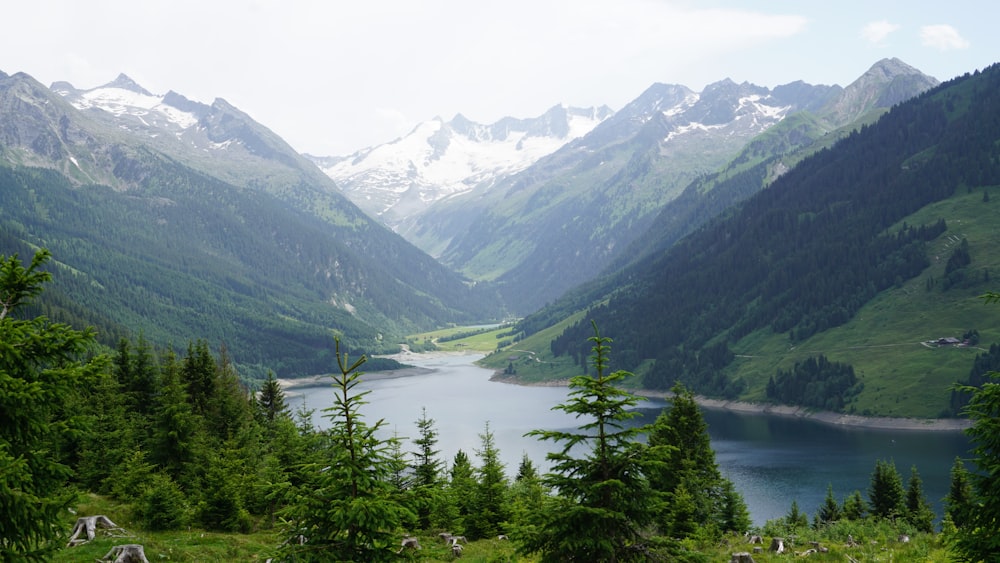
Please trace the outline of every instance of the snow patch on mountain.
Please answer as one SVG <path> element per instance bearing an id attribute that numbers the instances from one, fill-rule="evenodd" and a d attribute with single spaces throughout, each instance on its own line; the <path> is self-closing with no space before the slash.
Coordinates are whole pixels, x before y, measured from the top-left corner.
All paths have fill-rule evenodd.
<path id="1" fill-rule="evenodd" d="M 700 95 L 695 92 L 688 92 L 680 102 L 661 112 L 666 117 L 670 118 L 681 114 L 699 101 Z"/>
<path id="2" fill-rule="evenodd" d="M 328 176 L 335 180 L 348 197 L 371 214 L 382 217 L 391 226 L 404 217 L 418 211 L 439 200 L 478 188 L 486 189 L 499 179 L 521 171 L 570 142 L 587 134 L 613 113 L 607 108 L 580 109 L 556 106 L 538 118 L 528 119 L 505 118 L 491 125 L 474 123 L 460 114 L 447 123 L 439 117 L 419 124 L 407 135 L 386 144 L 364 149 L 344 158 L 311 157 Z"/>
<path id="3" fill-rule="evenodd" d="M 67 83 L 59 83 L 51 88 L 64 97 L 75 107 L 80 110 L 97 109 L 111 114 L 118 118 L 131 117 L 146 128 L 172 129 L 176 132 L 183 131 L 198 124 L 199 116 L 191 111 L 186 111 L 164 102 L 166 96 L 153 95 L 139 86 L 125 75 L 120 75 L 116 80 L 108 84 L 88 90 L 77 90 Z"/>

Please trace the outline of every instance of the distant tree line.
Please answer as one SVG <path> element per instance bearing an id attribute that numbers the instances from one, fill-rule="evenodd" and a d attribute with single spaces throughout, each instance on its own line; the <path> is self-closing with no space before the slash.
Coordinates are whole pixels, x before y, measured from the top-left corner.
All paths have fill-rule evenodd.
<path id="1" fill-rule="evenodd" d="M 770 377 L 766 389 L 766 396 L 770 399 L 781 403 L 807 406 L 836 412 L 843 410 L 846 404 L 863 389 L 863 383 L 858 381 L 852 366 L 838 362 L 830 362 L 823 354 L 796 363 L 791 370 L 778 370 L 776 376 Z"/>

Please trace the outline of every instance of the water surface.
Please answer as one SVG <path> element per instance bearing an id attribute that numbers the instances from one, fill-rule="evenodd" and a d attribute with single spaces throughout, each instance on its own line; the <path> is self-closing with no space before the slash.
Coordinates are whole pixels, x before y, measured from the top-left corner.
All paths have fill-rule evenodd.
<path id="1" fill-rule="evenodd" d="M 962 432 L 869 429 L 834 426 L 806 419 L 703 409 L 721 473 L 732 480 L 745 499 L 756 525 L 787 513 L 793 498 L 811 516 L 823 501 L 830 483 L 838 500 L 859 489 L 864 497 L 877 459 L 893 460 L 906 484 L 913 464 L 917 466 L 927 497 L 940 517 L 940 500 L 948 491 L 950 469 L 956 456 L 967 457 L 969 443 Z M 508 475 L 513 477 L 524 453 L 542 470 L 548 467 L 544 455 L 556 446 L 523 435 L 534 429 L 575 429 L 580 421 L 553 407 L 567 400 L 567 387 L 528 387 L 489 381 L 492 371 L 471 364 L 482 356 L 470 355 L 418 357 L 409 363 L 434 370 L 429 373 L 396 378 L 362 381 L 358 388 L 371 391 L 361 412 L 368 424 L 384 418 L 386 435 L 398 434 L 404 441 L 404 451 L 416 451 L 411 441 L 418 437 L 416 426 L 423 407 L 439 433 L 440 458 L 449 464 L 461 448 L 477 466 L 482 434 L 488 422 Z M 293 390 L 289 405 L 316 409 L 313 418 L 318 427 L 329 426 L 320 409 L 333 406 L 333 388 L 327 386 Z M 640 405 L 641 423 L 652 422 L 665 405 L 664 401 L 646 400 Z"/>

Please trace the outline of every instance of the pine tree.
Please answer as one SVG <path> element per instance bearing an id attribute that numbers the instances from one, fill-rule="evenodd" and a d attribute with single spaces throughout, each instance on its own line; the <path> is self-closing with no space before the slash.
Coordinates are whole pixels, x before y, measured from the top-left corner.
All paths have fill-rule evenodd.
<path id="1" fill-rule="evenodd" d="M 692 392 L 679 383 L 675 383 L 669 400 L 670 406 L 661 413 L 651 427 L 648 440 L 653 452 L 660 453 L 647 468 L 651 487 L 660 499 L 657 520 L 662 531 L 674 537 L 686 537 L 682 530 L 696 531 L 710 524 L 730 522 L 720 527 L 720 531 L 745 531 L 742 518 L 731 519 L 746 504 L 730 482 L 721 475 L 711 445 L 707 425 Z M 675 509 L 669 505 L 681 501 L 685 506 Z M 679 518 L 691 518 L 691 522 L 681 522 Z M 676 492 L 682 487 L 683 495 Z"/>
<path id="2" fill-rule="evenodd" d="M 414 517 L 397 499 L 388 478 L 391 468 L 387 442 L 378 438 L 377 434 L 384 423 L 380 420 L 370 427 L 359 413 L 369 391 L 355 392 L 363 374 L 358 370 L 366 359 L 364 355 L 351 364 L 341 352 L 339 338 L 336 342 L 336 354 L 339 372 L 333 376 L 336 393 L 333 407 L 324 408 L 325 416 L 331 420 L 329 435 L 333 441 L 325 462 L 309 464 L 306 468 L 308 481 L 301 487 L 285 513 L 291 526 L 281 553 L 288 561 L 387 561 L 396 557 L 395 550 L 402 524 Z"/>
<path id="3" fill-rule="evenodd" d="M 728 479 L 724 479 L 721 486 L 722 494 L 718 523 L 721 531 L 728 532 L 743 533 L 750 529 L 752 524 L 748 508 L 742 496 L 735 488 L 732 482 Z"/>
<path id="4" fill-rule="evenodd" d="M 530 534 L 530 517 L 541 510 L 547 495 L 547 490 L 543 485 L 539 474 L 526 452 L 522 457 L 515 479 L 510 488 L 510 506 L 512 530 L 518 530 L 523 526 L 529 527 L 527 534 L 516 534 L 520 537 Z"/>
<path id="5" fill-rule="evenodd" d="M 414 482 L 413 475 L 402 448 L 402 440 L 399 435 L 398 431 L 394 431 L 393 436 L 387 440 L 388 460 L 388 480 L 391 486 L 399 493 L 406 492 L 410 490 Z"/>
<path id="6" fill-rule="evenodd" d="M 417 451 L 411 453 L 414 461 L 412 465 L 414 493 L 419 528 L 426 530 L 435 527 L 446 527 L 450 526 L 452 504 L 443 487 L 443 461 L 439 458 L 440 450 L 436 448 L 438 441 L 438 435 L 434 420 L 427 416 L 426 408 L 422 408 L 420 417 L 416 422 L 419 436 L 412 443 L 417 446 Z"/>
<path id="7" fill-rule="evenodd" d="M 273 425 L 276 419 L 283 414 L 287 414 L 288 408 L 285 399 L 284 392 L 275 377 L 273 372 L 268 371 L 267 377 L 260 390 L 257 394 L 255 403 L 257 415 L 265 421 L 265 426 Z"/>
<path id="8" fill-rule="evenodd" d="M 835 498 L 833 493 L 832 484 L 828 484 L 826 496 L 823 503 L 819 508 L 814 518 L 815 527 L 818 528 L 823 525 L 832 523 L 838 521 L 841 517 L 841 509 Z"/>
<path id="9" fill-rule="evenodd" d="M 163 387 L 158 395 L 153 415 L 154 421 L 153 434 L 151 443 L 152 461 L 166 472 L 175 482 L 193 484 L 192 473 L 197 454 L 204 450 L 203 422 L 194 412 L 181 375 L 181 369 L 172 351 L 167 351 L 163 357 L 160 368 Z"/>
<path id="10" fill-rule="evenodd" d="M 843 503 L 842 514 L 845 519 L 855 521 L 865 519 L 867 511 L 866 505 L 859 490 L 855 490 L 852 494 L 845 498 Z"/>
<path id="11" fill-rule="evenodd" d="M 472 516 L 474 509 L 474 505 L 477 483 L 475 476 L 475 471 L 467 454 L 461 448 L 454 456 L 452 465 L 449 472 L 449 482 L 448 491 L 450 498 L 450 504 L 454 506 L 455 520 L 462 524 L 461 529 L 465 530 L 464 521 Z"/>
<path id="12" fill-rule="evenodd" d="M 438 457 L 441 451 L 436 448 L 438 441 L 438 433 L 435 427 L 435 421 L 427 416 L 426 408 L 422 408 L 420 418 L 416 421 L 419 437 L 412 441 L 417 447 L 417 451 L 412 454 L 415 458 L 414 471 L 416 486 L 433 486 L 439 484 L 443 463 Z"/>
<path id="13" fill-rule="evenodd" d="M 919 476 L 916 466 L 911 466 L 911 474 L 906 491 L 906 520 L 918 530 L 922 532 L 931 533 L 934 529 L 933 523 L 935 516 L 923 492 L 922 481 Z"/>
<path id="14" fill-rule="evenodd" d="M 534 464 L 528 455 L 524 453 L 518 468 L 518 471 L 515 478 L 515 482 L 519 482 L 527 480 L 536 479 L 539 477 L 537 471 L 534 466 Z"/>
<path id="15" fill-rule="evenodd" d="M 51 280 L 51 274 L 40 269 L 52 255 L 45 249 L 36 252 L 28 267 L 23 266 L 17 256 L 0 257 L 0 508 L 0 561 L 44 561 L 56 546 L 55 542 L 63 525 L 62 512 L 74 499 L 65 487 L 72 471 L 56 456 L 62 445 L 81 431 L 80 416 L 65 409 L 67 402 L 83 387 L 97 381 L 100 374 L 110 371 L 110 358 L 101 354 L 86 362 L 83 358 L 96 342 L 93 329 L 75 330 L 66 324 L 53 323 L 44 317 L 23 318 L 22 308 L 43 291 L 43 285 Z"/>
<path id="16" fill-rule="evenodd" d="M 206 409 L 206 427 L 217 440 L 224 441 L 236 438 L 244 434 L 253 422 L 253 402 L 246 386 L 242 383 L 229 355 L 227 347 L 223 345 L 220 349 L 218 362 L 214 362 L 212 400 Z"/>
<path id="17" fill-rule="evenodd" d="M 905 493 L 900 475 L 892 461 L 877 460 L 868 492 L 871 515 L 879 518 L 894 519 L 905 514 Z"/>
<path id="18" fill-rule="evenodd" d="M 790 508 L 789 513 L 784 517 L 785 523 L 789 529 L 793 531 L 798 528 L 807 527 L 808 525 L 808 518 L 807 514 L 801 511 L 797 503 L 797 500 L 793 499 Z"/>
<path id="19" fill-rule="evenodd" d="M 494 436 L 487 422 L 483 433 L 479 435 L 482 447 L 476 451 L 481 463 L 477 471 L 477 484 L 474 495 L 474 503 L 472 513 L 465 519 L 465 534 L 471 538 L 480 539 L 490 537 L 495 537 L 501 533 L 501 524 L 509 520 L 510 512 L 507 503 L 507 494 L 508 484 L 504 472 L 504 467 L 499 458 L 500 453 L 495 443 Z"/>
<path id="20" fill-rule="evenodd" d="M 552 464 L 552 470 L 543 479 L 558 495 L 540 511 L 533 534 L 523 540 L 522 547 L 527 553 L 540 553 L 542 560 L 617 561 L 639 560 L 644 558 L 644 530 L 653 521 L 648 482 L 644 474 L 644 446 L 637 441 L 638 435 L 647 429 L 625 424 L 638 413 L 631 410 L 638 402 L 638 397 L 615 386 L 631 374 L 624 371 L 608 372 L 610 339 L 602 337 L 594 324 L 592 359 L 595 376 L 574 376 L 570 382 L 570 395 L 567 401 L 554 408 L 588 420 L 576 432 L 541 430 L 531 431 L 527 435 L 564 444 L 562 450 L 547 455 Z M 586 457 L 574 457 L 572 451 L 576 446 L 590 448 Z"/>
<path id="21" fill-rule="evenodd" d="M 968 518 L 968 511 L 971 507 L 972 497 L 972 488 L 969 473 L 961 459 L 956 457 L 950 473 L 950 484 L 949 491 L 944 500 L 945 510 L 946 515 L 950 517 L 952 522 L 956 527 L 961 528 L 965 526 Z"/>

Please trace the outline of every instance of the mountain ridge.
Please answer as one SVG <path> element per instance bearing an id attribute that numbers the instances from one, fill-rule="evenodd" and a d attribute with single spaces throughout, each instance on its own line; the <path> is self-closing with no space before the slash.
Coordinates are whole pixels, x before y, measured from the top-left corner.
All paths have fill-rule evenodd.
<path id="1" fill-rule="evenodd" d="M 581 136 L 612 114 L 607 107 L 575 108 L 557 105 L 535 118 L 524 119 L 505 117 L 492 124 L 478 124 L 459 113 L 448 122 L 438 117 L 415 126 L 408 134 L 387 143 L 366 148 L 344 157 L 307 156 L 341 187 L 344 193 L 367 212 L 394 228 L 407 219 L 420 213 L 435 202 L 477 189 L 487 191 L 497 178 L 516 173 L 575 138 Z"/>
<path id="2" fill-rule="evenodd" d="M 651 225 L 656 215 L 699 177 L 725 167 L 752 140 L 790 115 L 800 115 L 799 105 L 823 113 L 849 89 L 793 83 L 773 90 L 747 83 L 741 84 L 725 79 L 707 86 L 704 93 L 695 93 L 683 86 L 657 83 L 586 135 L 482 194 L 467 194 L 443 201 L 420 217 L 421 224 L 403 226 L 396 230 L 411 240 L 448 241 L 440 260 L 474 279 L 494 280 L 507 302 L 525 313 L 557 298 L 572 286 L 590 280 L 611 264 Z M 885 59 L 874 64 L 872 68 L 914 73 L 910 92 L 912 96 L 938 82 L 914 69 Z M 841 105 L 854 108 L 854 114 L 864 115 L 873 110 L 867 97 Z M 836 128 L 837 119 L 808 134 L 820 136 Z M 886 82 L 865 88 L 879 90 L 890 87 Z"/>
<path id="3" fill-rule="evenodd" d="M 167 347 L 195 337 L 227 342 L 235 361 L 260 378 L 266 366 L 290 376 L 327 370 L 330 334 L 340 334 L 346 346 L 371 352 L 390 351 L 408 332 L 451 322 L 471 322 L 496 318 L 504 313 L 495 296 L 444 267 L 372 219 L 339 193 L 335 183 L 268 129 L 219 97 L 210 106 L 193 102 L 176 93 L 150 97 L 126 77 L 110 82 L 113 87 L 78 91 L 65 82 L 48 89 L 27 74 L 0 77 L 0 156 L 3 253 L 44 246 L 76 276 L 60 282 L 101 317 L 95 320 L 109 336 L 155 321 L 146 331 L 154 345 Z M 175 114 L 181 109 L 201 112 L 198 116 Z M 165 100 L 183 107 L 160 107 Z"/>
<path id="4" fill-rule="evenodd" d="M 927 343 L 945 335 L 981 334 L 983 343 L 998 341 L 1000 315 L 975 303 L 977 296 L 990 289 L 990 272 L 1000 264 L 1000 253 L 993 250 L 997 223 L 987 193 L 1000 184 L 1000 167 L 989 156 L 1000 133 L 999 65 L 957 78 L 895 106 L 876 122 L 863 126 L 829 148 L 814 152 L 770 184 L 677 242 L 660 249 L 523 320 L 519 349 L 533 351 L 532 357 L 514 363 L 514 370 L 528 378 L 562 373 L 560 366 L 579 367 L 592 320 L 618 344 L 617 367 L 639 373 L 646 389 L 665 390 L 678 380 L 707 396 L 767 403 L 782 402 L 863 415 L 932 417 L 957 415 L 961 406 L 947 391 L 953 383 L 977 377 L 969 369 L 982 351 L 993 362 L 994 349 L 958 347 L 949 352 Z M 511 357 L 497 354 L 490 367 L 506 367 Z M 833 367 L 816 373 L 815 365 Z"/>

